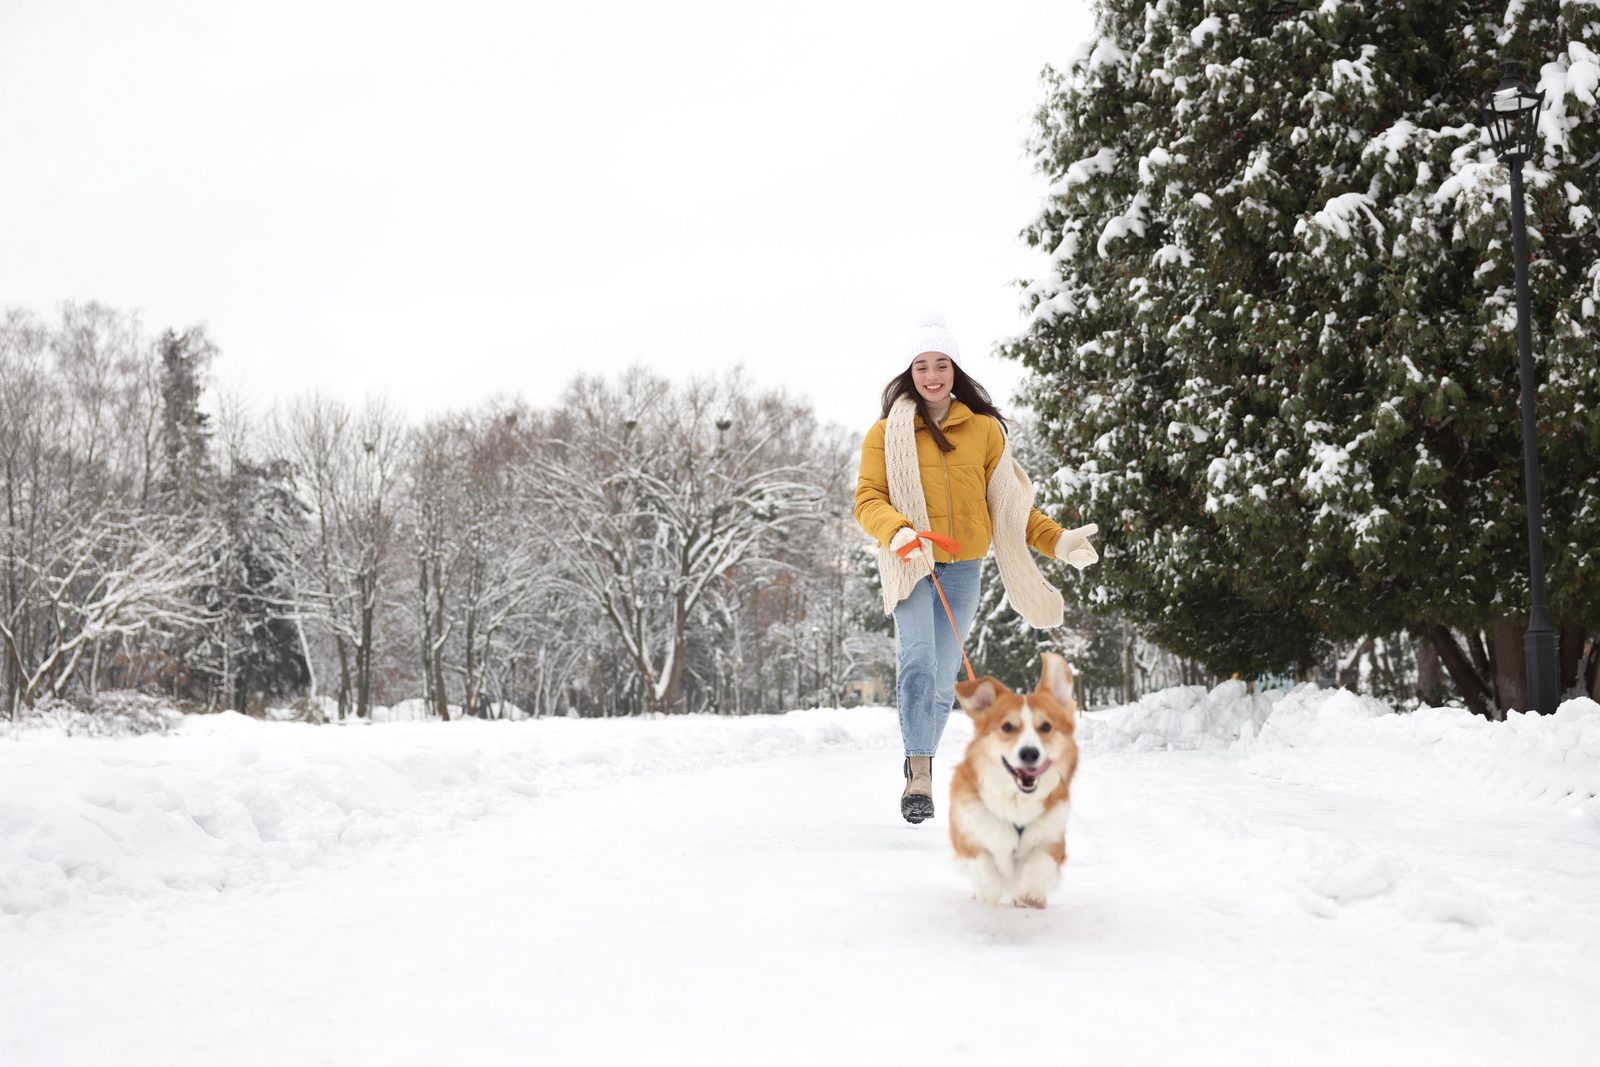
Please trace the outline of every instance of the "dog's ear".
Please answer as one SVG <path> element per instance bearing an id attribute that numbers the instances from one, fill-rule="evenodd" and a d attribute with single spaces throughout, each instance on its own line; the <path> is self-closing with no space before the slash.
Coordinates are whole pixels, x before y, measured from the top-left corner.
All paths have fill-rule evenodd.
<path id="1" fill-rule="evenodd" d="M 1009 692 L 1004 685 L 990 675 L 974 680 L 956 682 L 955 690 L 958 700 L 965 711 L 974 718 L 978 718 L 991 707 L 1002 693 Z"/>
<path id="2" fill-rule="evenodd" d="M 1069 717 L 1076 720 L 1076 704 L 1074 694 L 1074 675 L 1066 660 L 1057 654 L 1047 652 L 1042 655 L 1041 675 L 1036 691 L 1049 695 Z"/>

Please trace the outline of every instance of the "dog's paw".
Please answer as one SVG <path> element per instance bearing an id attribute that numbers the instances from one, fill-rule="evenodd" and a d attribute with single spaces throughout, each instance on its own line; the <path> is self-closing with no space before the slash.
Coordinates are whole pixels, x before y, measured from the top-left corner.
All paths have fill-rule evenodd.
<path id="1" fill-rule="evenodd" d="M 1020 895 L 1014 899 L 1014 906 L 1041 909 L 1046 908 L 1046 902 L 1045 898 L 1041 896 Z"/>

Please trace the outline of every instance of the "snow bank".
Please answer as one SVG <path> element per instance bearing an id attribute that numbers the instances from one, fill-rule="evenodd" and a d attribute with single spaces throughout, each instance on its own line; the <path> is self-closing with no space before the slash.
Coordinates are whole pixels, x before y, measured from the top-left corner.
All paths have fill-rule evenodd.
<path id="1" fill-rule="evenodd" d="M 430 720 L 430 712 L 427 702 L 422 698 L 418 697 L 402 701 L 390 707 L 372 706 L 370 718 L 375 723 L 416 722 L 426 722 Z M 447 717 L 453 721 L 462 718 L 460 705 L 447 705 Z M 328 720 L 332 721 L 333 715 Z"/>
<path id="2" fill-rule="evenodd" d="M 1265 720 L 1274 701 L 1283 695 L 1278 690 L 1252 695 L 1243 681 L 1228 681 L 1209 691 L 1201 686 L 1178 686 L 1144 695 L 1136 703 L 1084 714 L 1078 736 L 1087 751 L 1226 748 L 1239 738 L 1246 727 L 1252 731 Z"/>
<path id="3" fill-rule="evenodd" d="M 1532 797 L 1547 800 L 1593 797 L 1600 793 L 1600 704 L 1586 697 L 1563 702 L 1553 717 L 1515 713 L 1492 730 L 1453 729 L 1445 732 L 1439 744 L 1444 758 L 1459 769 L 1498 779 Z"/>
<path id="4" fill-rule="evenodd" d="M 1353 782 L 1379 768 L 1404 775 L 1408 761 L 1432 760 L 1449 769 L 1477 793 L 1574 808 L 1600 823 L 1600 704 L 1585 697 L 1566 701 L 1553 716 L 1513 713 L 1503 722 L 1493 722 L 1458 708 L 1425 708 L 1403 715 L 1384 702 L 1341 689 L 1323 690 L 1310 684 L 1252 694 L 1242 682 L 1229 681 L 1209 691 L 1197 686 L 1177 687 L 1150 694 L 1133 704 L 1084 714 L 1079 733 L 1087 761 L 1097 752 L 1179 749 L 1228 749 L 1240 753 L 1247 768 L 1278 779 L 1313 784 Z"/>
<path id="5" fill-rule="evenodd" d="M 1246 767 L 1297 781 L 1340 781 L 1375 765 L 1389 767 L 1401 775 L 1415 762 L 1428 759 L 1450 770 L 1471 791 L 1478 795 L 1568 808 L 1600 823 L 1600 705 L 1586 698 L 1566 701 L 1553 716 L 1512 712 L 1504 722 L 1493 722 L 1458 708 L 1424 708 L 1409 714 L 1395 714 L 1386 704 L 1339 690 L 1323 691 L 1303 685 L 1277 702 L 1256 738 L 1243 737 L 1239 746 L 1247 752 Z M 1314 768 L 1289 754 L 1296 749 L 1317 749 L 1321 766 Z M 1347 761 L 1342 767 L 1337 754 L 1344 753 Z"/>
<path id="6" fill-rule="evenodd" d="M 183 720 L 183 715 L 158 698 L 134 691 L 110 690 L 75 702 L 44 697 L 31 707 L 23 707 L 16 722 L 0 719 L 0 738 L 39 732 L 75 737 L 112 737 L 135 736 L 148 733 L 166 733 L 176 728 Z"/>
<path id="7" fill-rule="evenodd" d="M 369 719 L 375 723 L 426 722 L 434 721 L 429 703 L 423 697 L 413 697 L 390 706 L 372 706 Z M 487 704 L 488 718 L 520 721 L 530 717 L 519 705 L 506 701 L 496 701 Z M 337 702 L 329 698 L 324 698 L 326 702 L 323 709 L 324 722 L 334 722 L 338 717 Z M 458 721 L 465 717 L 479 716 L 464 716 L 462 705 L 448 703 L 445 716 L 451 721 Z"/>
<path id="8" fill-rule="evenodd" d="M 108 738 L 71 737 L 62 729 L 30 729 L 0 742 L 0 913 L 35 913 L 97 896 L 142 896 L 170 889 L 213 891 L 268 882 L 291 870 L 346 855 L 380 841 L 403 841 L 484 817 L 522 797 L 602 785 L 611 780 L 850 748 L 883 748 L 898 745 L 898 725 L 892 709 L 855 709 L 724 719 L 702 716 L 625 720 L 466 721 L 333 726 L 255 720 L 232 712 L 184 718 L 171 734 Z"/>

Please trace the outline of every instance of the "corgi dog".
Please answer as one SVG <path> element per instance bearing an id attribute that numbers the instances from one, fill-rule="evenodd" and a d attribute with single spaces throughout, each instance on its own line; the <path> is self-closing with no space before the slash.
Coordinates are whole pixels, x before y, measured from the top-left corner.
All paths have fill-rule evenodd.
<path id="1" fill-rule="evenodd" d="M 975 722 L 975 733 L 962 761 L 953 771 L 949 809 L 951 839 L 959 861 L 972 879 L 976 898 L 991 905 L 1007 898 L 1016 906 L 1042 908 L 1058 881 L 1065 858 L 1065 836 L 1070 784 L 1077 766 L 1076 717 L 1072 671 L 1063 658 L 1050 652 L 1043 655 L 1040 681 L 1034 692 L 1021 696 L 989 676 L 956 684 L 960 704 Z"/>

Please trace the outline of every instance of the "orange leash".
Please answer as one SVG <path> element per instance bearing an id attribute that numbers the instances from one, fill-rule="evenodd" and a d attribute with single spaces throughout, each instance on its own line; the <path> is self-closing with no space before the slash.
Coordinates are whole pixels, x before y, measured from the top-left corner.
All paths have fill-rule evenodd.
<path id="1" fill-rule="evenodd" d="M 975 673 L 968 658 L 951 608 L 934 571 L 931 555 L 924 553 L 924 559 L 929 568 L 929 575 L 934 585 L 958 643 L 969 681 L 976 681 Z M 960 551 L 959 543 L 950 538 L 932 531 L 917 531 L 917 538 L 898 549 L 897 553 L 903 561 L 909 561 L 909 554 L 920 547 L 919 542 L 924 539 L 953 555 Z"/>

